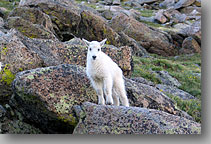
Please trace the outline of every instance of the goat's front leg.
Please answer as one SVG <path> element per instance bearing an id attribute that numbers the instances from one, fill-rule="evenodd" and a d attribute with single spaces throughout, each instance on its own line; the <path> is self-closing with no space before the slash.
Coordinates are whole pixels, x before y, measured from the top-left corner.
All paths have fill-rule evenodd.
<path id="1" fill-rule="evenodd" d="M 92 84 L 94 88 L 95 89 L 98 96 L 98 104 L 101 105 L 105 105 L 105 102 L 103 94 L 103 83 L 101 82 L 102 83 L 93 81 L 92 80 Z"/>
<path id="2" fill-rule="evenodd" d="M 112 92 L 113 83 L 112 78 L 108 77 L 106 78 L 104 78 L 104 91 L 106 99 L 106 104 L 109 105 L 113 105 L 114 101 L 113 103 Z"/>

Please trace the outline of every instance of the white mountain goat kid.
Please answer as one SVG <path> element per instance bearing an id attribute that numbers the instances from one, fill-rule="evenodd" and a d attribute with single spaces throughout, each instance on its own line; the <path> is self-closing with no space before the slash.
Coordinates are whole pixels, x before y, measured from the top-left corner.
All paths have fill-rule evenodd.
<path id="1" fill-rule="evenodd" d="M 106 99 L 106 104 L 119 106 L 120 105 L 119 100 L 120 99 L 123 106 L 129 106 L 128 97 L 127 99 L 125 88 L 122 71 L 114 61 L 108 56 L 103 52 L 101 51 L 101 47 L 104 45 L 107 39 L 104 39 L 104 40 L 100 42 L 94 41 L 90 42 L 84 39 L 81 39 L 87 44 L 88 48 L 86 70 L 87 75 L 90 80 L 92 84 L 92 85 L 96 91 L 98 96 L 98 104 L 105 105 L 104 94 Z"/>

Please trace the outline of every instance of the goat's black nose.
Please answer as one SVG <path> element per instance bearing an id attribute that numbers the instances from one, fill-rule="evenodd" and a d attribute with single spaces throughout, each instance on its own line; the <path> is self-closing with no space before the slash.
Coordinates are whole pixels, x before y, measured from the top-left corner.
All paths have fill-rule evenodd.
<path id="1" fill-rule="evenodd" d="M 97 56 L 92 56 L 95 61 L 96 57 Z"/>

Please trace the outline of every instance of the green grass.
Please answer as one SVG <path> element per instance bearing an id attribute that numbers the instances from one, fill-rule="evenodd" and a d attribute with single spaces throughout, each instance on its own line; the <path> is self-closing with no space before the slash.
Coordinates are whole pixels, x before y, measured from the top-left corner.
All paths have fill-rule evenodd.
<path id="1" fill-rule="evenodd" d="M 158 84 L 162 82 L 150 71 L 163 71 L 161 70 L 167 71 L 170 75 L 178 80 L 181 84 L 179 88 L 191 94 L 197 98 L 197 100 L 185 101 L 182 100 L 176 97 L 173 98 L 176 102 L 178 106 L 179 107 L 183 110 L 187 112 L 192 116 L 199 122 L 201 121 L 201 117 L 200 119 L 199 114 L 201 111 L 201 82 L 200 77 L 194 75 L 194 73 L 201 73 L 201 55 L 199 54 L 195 54 L 187 56 L 179 56 L 178 58 L 172 57 L 164 57 L 153 54 L 150 55 L 152 56 L 148 58 L 136 57 L 138 56 L 133 56 L 134 66 L 134 70 L 132 76 L 133 77 L 142 77 L 153 82 L 156 84 Z M 196 107 L 194 106 L 197 105 Z"/>
<path id="2" fill-rule="evenodd" d="M 0 0 L 0 7 L 3 7 L 7 9 L 6 14 L 6 15 L 10 14 L 8 13 L 13 10 L 13 8 L 17 5 L 13 5 L 13 2 L 10 2 L 6 0 Z M 21 0 L 14 0 L 14 2 L 18 2 Z"/>
<path id="3" fill-rule="evenodd" d="M 171 98 L 171 99 L 175 101 L 177 107 L 182 110 L 186 112 L 196 120 L 194 121 L 201 123 L 201 101 L 199 100 L 182 100 L 180 97 L 171 95 L 172 94 L 167 94 L 167 93 L 165 94 Z"/>
<path id="4" fill-rule="evenodd" d="M 154 12 L 155 11 L 146 9 L 144 10 L 140 10 L 141 16 L 146 17 L 150 17 L 154 16 Z"/>

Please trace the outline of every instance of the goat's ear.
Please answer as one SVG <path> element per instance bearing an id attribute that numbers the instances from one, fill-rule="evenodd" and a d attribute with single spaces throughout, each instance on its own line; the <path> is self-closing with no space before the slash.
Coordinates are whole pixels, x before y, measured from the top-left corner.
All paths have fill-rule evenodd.
<path id="1" fill-rule="evenodd" d="M 85 43 L 88 47 L 89 45 L 91 43 L 83 38 L 82 39 Z"/>
<path id="2" fill-rule="evenodd" d="M 107 38 L 105 39 L 100 42 L 100 43 L 101 48 L 105 43 L 107 40 Z"/>

